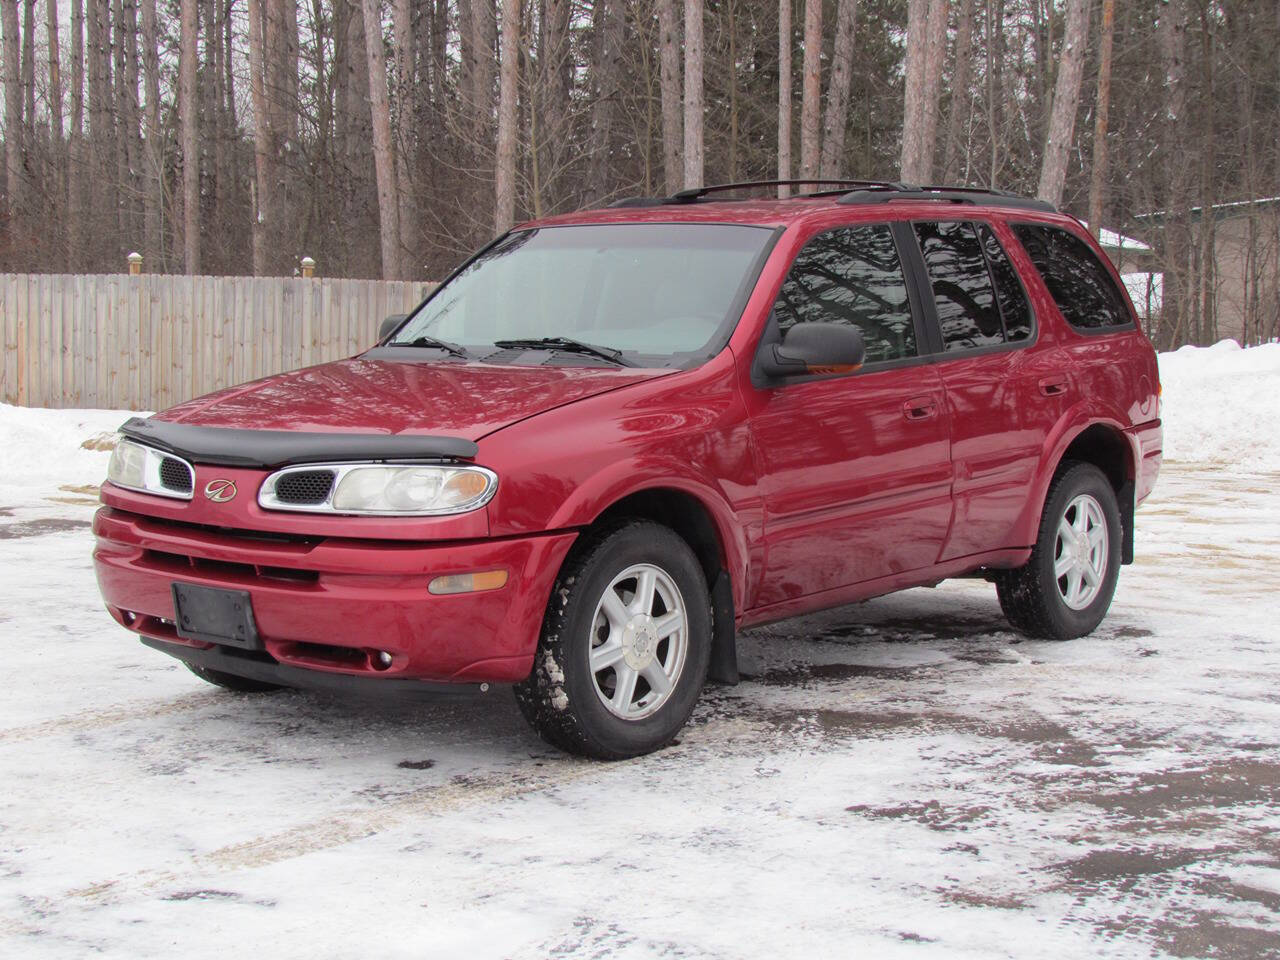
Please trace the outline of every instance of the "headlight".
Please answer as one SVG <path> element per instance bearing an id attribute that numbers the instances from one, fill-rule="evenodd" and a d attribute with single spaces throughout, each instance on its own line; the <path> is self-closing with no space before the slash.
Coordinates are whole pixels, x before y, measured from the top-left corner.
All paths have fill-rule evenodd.
<path id="1" fill-rule="evenodd" d="M 457 514 L 480 508 L 491 499 L 497 487 L 497 475 L 485 468 L 467 465 L 435 464 L 399 465 L 369 464 L 317 464 L 291 467 L 276 472 L 265 480 L 259 492 L 259 506 L 270 510 L 394 516 L 427 516 Z"/>
<path id="2" fill-rule="evenodd" d="M 194 474 L 191 464 L 179 457 L 143 445 L 119 436 L 108 465 L 108 481 L 124 488 L 171 498 L 188 500 L 192 499 Z"/>

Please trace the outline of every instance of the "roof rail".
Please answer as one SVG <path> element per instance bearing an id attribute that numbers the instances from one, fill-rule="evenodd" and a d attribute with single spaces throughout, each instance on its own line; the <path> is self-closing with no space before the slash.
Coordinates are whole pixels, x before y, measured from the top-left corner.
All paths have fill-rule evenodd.
<path id="1" fill-rule="evenodd" d="M 871 189 L 905 189 L 904 185 L 887 181 L 815 178 L 809 179 L 759 180 L 709 185 L 687 188 L 667 197 L 636 197 L 620 199 L 609 205 L 613 208 L 644 207 L 695 203 L 711 194 L 739 190 L 789 186 L 825 186 L 837 189 L 808 194 L 800 194 L 796 196 L 816 196 L 829 193 L 844 194 L 850 189 L 866 188 Z"/>
<path id="2" fill-rule="evenodd" d="M 848 205 L 886 203 L 897 200 L 922 200 L 971 205 L 981 203 L 988 205 L 1033 210 L 1043 212 L 1057 212 L 1056 207 L 1045 201 L 1018 195 L 1008 191 L 987 188 L 960 186 L 912 186 L 900 184 L 883 185 L 869 185 L 845 194 L 836 202 Z"/>

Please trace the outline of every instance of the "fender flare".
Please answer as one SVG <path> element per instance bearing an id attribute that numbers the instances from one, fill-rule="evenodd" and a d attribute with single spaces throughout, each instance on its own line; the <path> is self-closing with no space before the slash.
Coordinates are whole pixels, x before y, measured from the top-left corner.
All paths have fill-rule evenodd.
<path id="1" fill-rule="evenodd" d="M 723 570 L 728 573 L 731 582 L 733 607 L 737 612 L 746 608 L 750 566 L 746 529 L 737 512 L 722 491 L 697 473 L 690 465 L 671 458 L 647 458 L 616 461 L 577 486 L 571 495 L 556 511 L 547 523 L 550 530 L 588 527 L 614 504 L 634 494 L 656 491 L 672 491 L 686 495 L 699 503 L 709 516 L 720 546 Z"/>
<path id="2" fill-rule="evenodd" d="M 1025 547 L 1034 544 L 1050 483 L 1070 445 L 1088 429 L 1098 426 L 1106 427 L 1123 439 L 1127 452 L 1125 470 L 1127 486 L 1133 483 L 1140 454 L 1135 439 L 1128 431 L 1114 410 L 1097 410 L 1096 405 L 1080 402 L 1067 409 L 1046 437 L 1038 471 L 1032 482 L 1032 493 L 1016 528 L 1017 542 Z M 1131 542 L 1131 522 L 1127 524 L 1126 537 Z M 1132 505 L 1128 514 L 1132 517 Z M 1120 507 L 1125 514 L 1123 502 Z"/>

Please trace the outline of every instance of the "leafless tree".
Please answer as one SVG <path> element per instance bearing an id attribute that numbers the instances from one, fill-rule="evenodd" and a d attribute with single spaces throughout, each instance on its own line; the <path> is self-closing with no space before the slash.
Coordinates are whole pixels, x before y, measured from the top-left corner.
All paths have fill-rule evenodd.
<path id="1" fill-rule="evenodd" d="M 684 117 L 684 182 L 686 187 L 702 186 L 704 175 L 703 59 L 703 0 L 685 0 Z"/>
<path id="2" fill-rule="evenodd" d="M 181 0 L 181 38 L 179 112 L 182 132 L 183 235 L 183 260 L 186 273 L 200 273 L 200 175 L 196 89 L 197 65 L 197 26 L 198 18 L 196 0 Z"/>
<path id="3" fill-rule="evenodd" d="M 1048 133 L 1043 153 L 1037 197 L 1055 205 L 1060 204 L 1066 178 L 1069 155 L 1072 143 L 1088 36 L 1091 0 L 1068 0 L 1066 27 L 1053 97 Z"/>
<path id="4" fill-rule="evenodd" d="M 382 274 L 385 279 L 400 278 L 400 234 L 393 147 L 390 124 L 390 114 L 380 0 L 362 0 L 367 61 L 368 65 L 375 173 L 377 185 L 382 265 Z"/>

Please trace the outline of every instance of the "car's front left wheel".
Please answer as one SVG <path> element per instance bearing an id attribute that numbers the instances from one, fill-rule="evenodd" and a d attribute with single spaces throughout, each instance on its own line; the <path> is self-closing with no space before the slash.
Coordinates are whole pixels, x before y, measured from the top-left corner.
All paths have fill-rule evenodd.
<path id="1" fill-rule="evenodd" d="M 670 528 L 648 521 L 625 522 L 590 534 L 565 563 L 553 588 L 532 672 L 515 690 L 520 709 L 544 740 L 566 751 L 602 759 L 619 759 L 649 753 L 669 743 L 689 718 L 704 682 L 708 666 L 712 627 L 708 588 L 699 562 L 687 543 Z"/>

